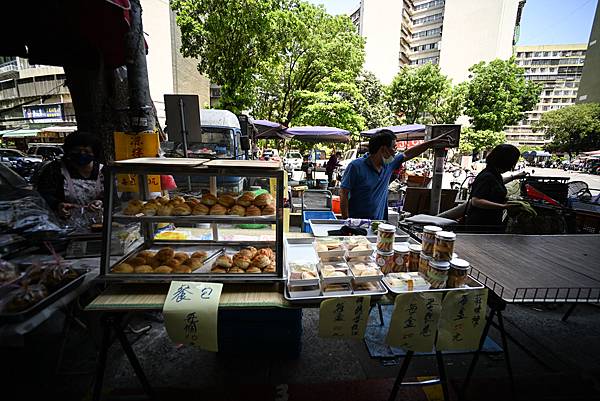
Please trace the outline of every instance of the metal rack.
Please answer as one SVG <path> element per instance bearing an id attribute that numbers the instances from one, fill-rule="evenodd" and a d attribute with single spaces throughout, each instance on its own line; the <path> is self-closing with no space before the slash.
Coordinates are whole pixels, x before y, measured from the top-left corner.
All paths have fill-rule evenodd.
<path id="1" fill-rule="evenodd" d="M 104 222 L 102 235 L 103 243 L 101 261 L 100 278 L 105 280 L 135 282 L 186 280 L 249 282 L 279 281 L 283 279 L 284 255 L 283 237 L 284 171 L 279 162 L 223 160 L 145 158 L 108 162 L 105 183 Z M 216 195 L 216 176 L 232 176 L 262 178 L 272 178 L 276 179 L 275 214 L 271 216 L 256 216 L 242 217 L 235 215 L 144 216 L 136 215 L 124 215 L 120 210 L 116 210 L 116 174 L 136 175 L 139 188 L 140 200 L 149 200 L 148 175 L 180 175 L 209 177 L 210 193 Z M 194 272 L 186 274 L 135 274 L 111 273 L 111 267 L 127 259 L 139 251 L 164 246 L 170 246 L 175 248 L 189 246 L 202 246 L 217 249 L 242 247 L 242 246 L 270 247 L 276 251 L 276 273 L 248 273 L 214 274 L 206 271 L 206 266 L 215 259 L 216 255 L 206 260 L 204 266 Z M 144 242 L 130 250 L 115 263 L 111 264 L 109 257 L 113 222 L 140 222 Z M 182 223 L 186 225 L 205 223 L 210 223 L 212 230 L 212 240 L 177 241 L 154 240 L 154 225 L 158 223 Z M 275 224 L 275 241 L 219 241 L 219 228 L 220 224 Z"/>

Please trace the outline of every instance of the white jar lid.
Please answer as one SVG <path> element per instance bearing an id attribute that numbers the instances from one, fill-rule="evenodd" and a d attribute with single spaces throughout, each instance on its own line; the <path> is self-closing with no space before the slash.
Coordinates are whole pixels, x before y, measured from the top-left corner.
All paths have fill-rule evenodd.
<path id="1" fill-rule="evenodd" d="M 433 259 L 431 259 L 428 264 L 433 267 L 439 270 L 442 270 L 449 269 L 450 265 L 450 263 L 446 261 L 437 261 Z"/>
<path id="2" fill-rule="evenodd" d="M 431 226 L 424 226 L 423 228 L 423 232 L 432 233 L 436 233 L 442 231 L 442 228 L 437 226 L 433 226 L 429 225 Z"/>
<path id="3" fill-rule="evenodd" d="M 467 269 L 470 267 L 470 263 L 464 259 L 454 258 L 450 260 L 450 265 L 455 268 L 460 269 Z"/>
<path id="4" fill-rule="evenodd" d="M 419 244 L 410 244 L 409 247 L 409 251 L 412 252 L 416 252 L 420 253 L 422 250 L 422 246 Z"/>
<path id="5" fill-rule="evenodd" d="M 406 244 L 402 243 L 397 243 L 399 244 L 394 244 L 393 248 L 394 252 L 401 253 L 409 253 L 409 248 Z"/>
<path id="6" fill-rule="evenodd" d="M 423 253 L 422 251 L 420 254 L 420 257 L 421 259 L 430 260 L 432 257 Z"/>
<path id="7" fill-rule="evenodd" d="M 386 224 L 379 224 L 378 229 L 378 231 L 393 232 L 397 231 L 396 230 L 396 227 L 392 226 L 394 225 Z"/>
<path id="8" fill-rule="evenodd" d="M 436 233 L 436 238 L 438 238 L 444 240 L 454 240 L 456 239 L 456 235 L 454 232 L 444 231 L 440 231 Z"/>

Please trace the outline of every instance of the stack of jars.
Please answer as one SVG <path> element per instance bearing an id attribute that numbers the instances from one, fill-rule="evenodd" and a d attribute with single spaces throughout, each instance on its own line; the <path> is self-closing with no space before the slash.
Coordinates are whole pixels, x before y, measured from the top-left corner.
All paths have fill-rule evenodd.
<path id="1" fill-rule="evenodd" d="M 376 256 L 376 262 L 380 267 L 381 271 L 386 274 L 394 271 L 395 267 L 394 248 L 393 249 L 394 244 L 396 229 L 393 225 L 385 224 L 379 224 L 377 231 Z"/>
<path id="2" fill-rule="evenodd" d="M 461 287 L 466 283 L 469 267 L 469 262 L 457 258 L 454 252 L 454 245 L 456 238 L 456 234 L 448 231 L 443 231 L 440 227 L 432 226 L 425 226 L 423 230 L 422 243 L 422 252 L 420 256 L 419 267 L 419 272 L 426 277 L 431 289 L 452 288 L 457 288 Z"/>

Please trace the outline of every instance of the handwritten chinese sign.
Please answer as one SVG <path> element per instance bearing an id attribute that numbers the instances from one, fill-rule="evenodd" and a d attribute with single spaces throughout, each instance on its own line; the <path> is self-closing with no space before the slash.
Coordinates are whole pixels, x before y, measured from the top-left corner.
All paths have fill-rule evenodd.
<path id="1" fill-rule="evenodd" d="M 418 352 L 430 352 L 434 345 L 438 322 L 442 308 L 442 294 L 438 292 L 434 293 L 421 292 L 419 293 L 412 293 L 400 294 L 396 296 L 394 310 L 391 318 L 390 327 L 386 339 L 386 343 L 391 346 Z"/>
<path id="2" fill-rule="evenodd" d="M 193 345 L 214 352 L 218 352 L 217 325 L 217 320 L 219 301 L 223 284 L 217 283 L 209 283 L 172 281 L 163 308 L 163 312 L 166 330 L 171 340 L 177 343 Z"/>
<path id="3" fill-rule="evenodd" d="M 115 156 L 116 160 L 123 160 L 144 157 L 157 157 L 159 153 L 159 138 L 157 133 L 150 132 L 146 133 L 132 133 L 114 132 L 115 152 Z M 118 191 L 123 192 L 138 192 L 139 188 L 137 181 L 137 175 L 129 174 L 117 174 L 118 186 Z M 160 181 L 160 176 L 156 175 L 148 176 L 148 184 L 150 192 L 158 192 L 161 190 Z"/>
<path id="4" fill-rule="evenodd" d="M 370 308 L 370 296 L 364 296 L 360 297 L 348 297 L 336 298 L 323 301 L 320 306 L 319 333 L 319 337 L 331 337 L 361 339 L 364 337 Z"/>
<path id="5" fill-rule="evenodd" d="M 485 323 L 485 315 L 487 303 L 487 289 L 480 290 L 458 291 L 450 291 L 443 300 L 442 307 L 443 312 L 440 321 L 438 331 L 439 331 L 436 346 L 437 350 L 468 350 L 477 349 Z"/>

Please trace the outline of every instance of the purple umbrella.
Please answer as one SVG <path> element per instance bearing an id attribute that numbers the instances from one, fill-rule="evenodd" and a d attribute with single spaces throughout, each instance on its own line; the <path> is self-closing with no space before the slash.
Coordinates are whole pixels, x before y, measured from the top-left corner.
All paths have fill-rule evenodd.
<path id="1" fill-rule="evenodd" d="M 376 128 L 360 132 L 362 136 L 371 137 L 375 135 L 379 130 L 386 129 L 391 131 L 396 135 L 397 139 L 402 140 L 407 140 L 424 139 L 425 135 L 425 125 L 419 124 L 411 124 L 407 125 L 404 125 L 385 127 Z"/>
<path id="2" fill-rule="evenodd" d="M 284 132 L 290 135 L 295 139 L 308 142 L 349 142 L 350 138 L 350 132 L 339 128 L 322 126 L 303 126 L 299 127 L 293 127 L 287 128 Z"/>
<path id="3" fill-rule="evenodd" d="M 292 136 L 286 134 L 284 131 L 286 128 L 285 126 L 279 123 L 273 122 L 266 120 L 250 120 L 258 132 L 256 139 L 288 139 Z"/>

